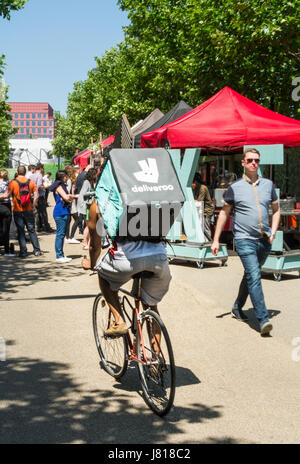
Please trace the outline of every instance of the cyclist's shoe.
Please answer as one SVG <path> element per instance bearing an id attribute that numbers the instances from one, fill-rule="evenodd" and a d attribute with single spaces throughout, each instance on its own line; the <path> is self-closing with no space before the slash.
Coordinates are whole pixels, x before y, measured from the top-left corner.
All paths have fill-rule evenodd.
<path id="1" fill-rule="evenodd" d="M 104 335 L 109 336 L 119 336 L 127 334 L 128 330 L 125 322 L 123 322 L 119 324 L 116 324 L 115 322 L 111 324 L 111 325 L 106 331 L 105 329 Z"/>

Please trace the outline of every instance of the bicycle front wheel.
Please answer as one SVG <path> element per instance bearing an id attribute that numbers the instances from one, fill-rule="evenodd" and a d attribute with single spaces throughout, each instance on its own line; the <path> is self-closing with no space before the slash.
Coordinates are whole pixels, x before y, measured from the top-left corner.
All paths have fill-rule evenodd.
<path id="1" fill-rule="evenodd" d="M 146 403 L 154 412 L 160 416 L 167 414 L 172 406 L 175 394 L 175 366 L 173 353 L 170 341 L 166 327 L 157 313 L 151 310 L 148 310 L 143 313 L 137 333 L 137 352 L 139 373 L 144 397 Z"/>
<path id="2" fill-rule="evenodd" d="M 93 307 L 93 327 L 96 344 L 101 361 L 101 367 L 109 374 L 115 378 L 118 379 L 123 376 L 126 371 L 128 363 L 127 354 L 127 345 L 126 336 L 115 337 L 109 336 L 105 336 L 104 332 L 111 324 L 113 320 L 113 315 L 103 295 L 100 293 L 95 299 Z"/>

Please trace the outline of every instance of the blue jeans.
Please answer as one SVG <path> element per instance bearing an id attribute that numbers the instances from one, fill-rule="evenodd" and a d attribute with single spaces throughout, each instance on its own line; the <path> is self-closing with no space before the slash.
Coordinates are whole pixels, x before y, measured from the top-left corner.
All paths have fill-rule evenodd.
<path id="1" fill-rule="evenodd" d="M 256 317 L 261 327 L 269 319 L 268 312 L 265 304 L 261 281 L 261 268 L 269 254 L 271 246 L 267 238 L 259 241 L 248 239 L 237 239 L 235 242 L 237 252 L 242 262 L 244 269 L 244 275 L 240 285 L 238 296 L 234 304 L 234 308 L 241 309 L 245 304 L 249 294 L 253 305 Z"/>
<path id="2" fill-rule="evenodd" d="M 26 225 L 30 238 L 30 240 L 33 246 L 34 251 L 40 251 L 40 247 L 37 235 L 35 229 L 35 224 L 34 215 L 33 211 L 27 211 L 23 212 L 14 212 L 14 219 L 16 226 L 18 235 L 18 239 L 20 248 L 20 253 L 24 255 L 27 251 L 25 232 L 25 227 Z"/>
<path id="3" fill-rule="evenodd" d="M 66 232 L 69 221 L 70 215 L 68 214 L 66 215 L 54 217 L 56 224 L 56 235 L 55 244 L 56 258 L 60 258 L 64 257 L 63 249 L 65 234 L 66 236 Z"/>

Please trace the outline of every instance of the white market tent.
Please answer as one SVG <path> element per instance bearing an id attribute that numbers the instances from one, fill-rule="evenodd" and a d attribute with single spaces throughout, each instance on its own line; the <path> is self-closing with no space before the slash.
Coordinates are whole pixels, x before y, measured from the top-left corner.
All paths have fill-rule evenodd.
<path id="1" fill-rule="evenodd" d="M 52 140 L 45 138 L 40 138 L 38 139 L 10 139 L 10 149 L 9 164 L 11 168 L 16 168 L 20 165 L 28 166 L 30 164 L 36 164 L 39 162 L 43 164 L 50 163 L 50 164 L 59 162 L 57 158 L 52 156 L 51 153 L 53 149 Z M 60 159 L 60 163 L 64 163 L 64 159 Z"/>

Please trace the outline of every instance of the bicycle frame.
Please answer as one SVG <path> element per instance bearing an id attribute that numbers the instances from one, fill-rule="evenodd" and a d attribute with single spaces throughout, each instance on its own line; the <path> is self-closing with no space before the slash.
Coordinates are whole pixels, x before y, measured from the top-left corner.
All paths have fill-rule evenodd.
<path id="1" fill-rule="evenodd" d="M 129 330 L 126 335 L 127 343 L 129 348 L 129 352 L 127 352 L 127 359 L 136 361 L 142 364 L 146 364 L 147 365 L 151 364 L 147 356 L 144 343 L 141 325 L 140 321 L 142 311 L 140 311 L 141 300 L 139 297 L 137 298 L 130 292 L 122 288 L 119 289 L 123 294 L 121 305 L 123 314 L 124 317 L 124 312 L 127 318 L 131 323 L 130 328 L 133 336 L 136 337 L 136 329 L 139 333 L 139 338 L 141 342 L 144 360 L 138 359 L 136 351 L 136 338 L 132 341 Z M 124 301 L 126 301 L 129 305 L 132 310 L 132 317 L 130 317 L 125 309 Z M 134 298 L 135 306 L 132 305 L 127 296 Z"/>

